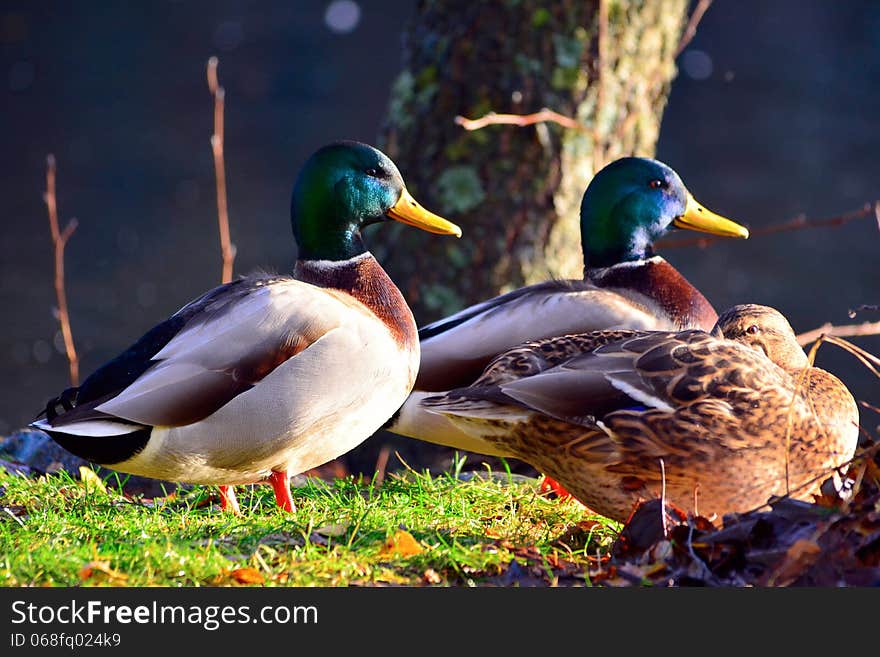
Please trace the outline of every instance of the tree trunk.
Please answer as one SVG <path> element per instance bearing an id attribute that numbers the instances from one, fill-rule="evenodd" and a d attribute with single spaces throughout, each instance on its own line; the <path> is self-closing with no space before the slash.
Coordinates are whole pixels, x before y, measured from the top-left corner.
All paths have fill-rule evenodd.
<path id="1" fill-rule="evenodd" d="M 425 206 L 459 224 L 464 232 L 461 240 L 432 236 L 395 224 L 384 228 L 397 233 L 372 244 L 378 258 L 401 288 L 420 325 L 519 286 L 555 277 L 581 277 L 583 268 L 579 224 L 579 206 L 584 191 L 594 172 L 608 161 L 624 155 L 653 155 L 661 117 L 676 68 L 674 63 L 689 0 L 611 0 L 539 2 L 535 0 L 476 2 L 469 0 L 420 0 L 414 19 L 404 35 L 404 69 L 392 88 L 387 121 L 379 144 L 398 165 L 411 192 Z M 413 468 L 445 468 L 454 450 L 382 432 L 343 458 L 348 470 L 368 474 L 384 459 L 381 445 L 396 452 Z M 455 123 L 455 117 L 479 118 L 489 113 L 531 114 L 545 108 L 578 120 L 577 130 L 549 122 L 527 126 L 492 125 L 472 132 Z M 526 464 L 510 463 L 515 471 L 535 474 Z M 480 456 L 480 461 L 497 467 L 497 459 Z M 394 458 L 388 468 L 400 467 Z"/>
<path id="2" fill-rule="evenodd" d="M 439 239 L 408 229 L 388 239 L 389 251 L 376 253 L 409 301 L 418 322 L 423 324 L 510 289 L 552 277 L 581 277 L 582 269 L 578 208 L 586 185 L 598 167 L 622 155 L 653 155 L 669 87 L 676 71 L 674 60 L 686 16 L 687 0 L 518 1 L 420 0 L 415 16 L 404 37 L 404 69 L 394 84 L 381 146 L 399 166 L 412 193 L 426 206 L 462 226 L 462 240 Z M 578 120 L 579 130 L 548 122 L 529 126 L 493 125 L 470 132 L 454 122 L 455 117 L 479 118 L 489 113 L 531 114 L 544 108 Z"/>

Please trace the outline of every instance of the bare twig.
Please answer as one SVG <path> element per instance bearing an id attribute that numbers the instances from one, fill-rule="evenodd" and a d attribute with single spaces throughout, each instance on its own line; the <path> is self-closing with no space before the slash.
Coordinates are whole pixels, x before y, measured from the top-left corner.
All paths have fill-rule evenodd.
<path id="1" fill-rule="evenodd" d="M 843 225 L 851 221 L 880 213 L 880 200 L 873 203 L 867 203 L 859 210 L 826 219 L 814 220 L 809 220 L 802 215 L 783 223 L 771 225 L 760 228 L 750 230 L 750 237 L 790 231 Z M 729 240 L 729 238 L 717 236 L 708 236 L 684 239 L 664 239 L 656 241 L 656 247 L 664 249 L 691 246 L 698 246 L 702 248 L 719 241 Z M 880 227 L 880 220 L 877 225 Z"/>
<path id="2" fill-rule="evenodd" d="M 698 25 L 711 4 L 712 0 L 700 0 L 690 17 L 674 53 L 676 59 L 695 36 Z M 610 131 L 613 136 L 611 142 L 623 142 L 624 138 L 634 127 L 642 114 L 637 111 L 624 111 L 620 115 L 614 128 Z M 635 76 L 631 76 L 625 89 L 620 98 L 636 98 L 638 103 L 650 111 L 650 103 L 654 101 L 654 95 L 648 92 L 636 94 L 636 86 L 639 79 Z M 661 67 L 648 80 L 646 90 L 661 90 L 664 83 L 664 71 Z M 595 167 L 594 161 L 594 172 L 599 170 Z M 599 11 L 603 11 L 601 5 Z"/>
<path id="3" fill-rule="evenodd" d="M 693 535 L 695 527 L 693 520 L 689 517 L 688 522 L 689 531 L 688 532 L 687 547 L 693 563 L 697 565 L 702 572 L 706 582 L 718 583 L 718 579 L 705 562 L 695 552 L 693 544 Z"/>
<path id="4" fill-rule="evenodd" d="M 214 159 L 218 216 L 222 262 L 222 284 L 232 280 L 233 264 L 236 253 L 235 246 L 231 243 L 229 226 L 224 155 L 224 108 L 225 90 L 219 83 L 217 73 L 218 58 L 213 56 L 208 60 L 207 67 L 208 87 L 214 99 L 214 132 L 211 138 L 211 143 Z"/>
<path id="5" fill-rule="evenodd" d="M 705 13 L 712 4 L 712 0 L 700 0 L 692 13 L 684 30 L 680 41 L 675 52 L 675 58 L 687 47 L 696 34 L 697 28 Z"/>
<path id="6" fill-rule="evenodd" d="M 785 437 L 785 478 L 786 496 L 791 496 L 790 465 L 790 456 L 791 438 L 794 427 L 794 412 L 796 399 L 801 393 L 804 388 L 810 369 L 814 366 L 816 354 L 826 336 L 822 336 L 822 338 L 816 341 L 807 355 L 809 366 L 801 369 L 791 396 L 791 400 L 788 406 L 787 423 Z M 813 413 L 814 419 L 819 421 L 814 408 Z M 810 402 L 812 406 L 812 400 Z"/>
<path id="7" fill-rule="evenodd" d="M 589 130 L 574 119 L 545 108 L 538 112 L 526 115 L 489 113 L 477 119 L 471 119 L 461 116 L 455 116 L 455 123 L 470 131 L 479 130 L 489 125 L 508 124 L 522 127 L 551 121 L 564 127 L 591 134 L 593 142 L 593 171 L 597 171 L 607 164 L 606 159 L 607 154 L 601 144 L 599 126 L 605 99 L 605 72 L 607 57 L 608 29 L 608 0 L 599 0 L 597 27 L 597 90 L 595 120 L 593 128 Z M 676 57 L 683 51 L 694 37 L 700 22 L 713 0 L 700 0 L 690 16 L 674 55 Z M 628 113 L 613 132 L 618 138 L 628 130 L 638 118 L 638 113 Z M 652 81 L 652 87 L 661 80 L 662 74 L 658 74 Z"/>
<path id="8" fill-rule="evenodd" d="M 47 206 L 51 236 L 53 241 L 55 270 L 54 283 L 57 302 L 57 317 L 60 324 L 65 350 L 69 365 L 69 374 L 72 387 L 79 384 L 79 364 L 71 330 L 65 289 L 64 250 L 67 242 L 79 224 L 74 217 L 69 221 L 62 231 L 59 227 L 57 211 L 57 201 L 55 185 L 56 175 L 56 162 L 54 156 L 50 154 L 47 158 L 46 183 L 46 191 L 44 195 L 44 200 Z"/>
<path id="9" fill-rule="evenodd" d="M 849 317 L 854 318 L 859 312 L 868 311 L 880 311 L 880 305 L 872 304 L 861 304 L 857 306 L 849 311 Z"/>
<path id="10" fill-rule="evenodd" d="M 690 17 L 674 53 L 673 57 L 677 58 L 695 36 L 697 27 L 712 0 L 701 0 Z M 642 114 L 638 111 L 622 111 L 619 115 L 614 128 L 610 132 L 612 136 L 611 141 L 623 142 L 624 138 L 634 127 Z M 654 94 L 647 92 L 636 94 L 636 87 L 639 80 L 638 76 L 631 76 L 620 98 L 635 98 L 638 104 L 650 111 L 650 103 L 654 101 Z M 661 67 L 648 80 L 645 89 L 652 91 L 662 89 L 664 82 L 664 71 Z M 602 59 L 601 51 L 603 26 L 607 28 L 607 16 L 604 24 L 600 21 L 599 30 L 600 52 L 600 63 Z M 601 165 L 606 164 L 607 153 L 603 153 Z M 599 168 L 594 158 L 594 170 L 598 172 Z M 600 105 L 597 100 L 597 118 Z M 600 5 L 599 9 L 600 15 L 604 8 Z M 593 140 L 598 144 L 598 138 Z M 600 86 L 600 95 L 602 90 Z"/>
<path id="11" fill-rule="evenodd" d="M 592 141 L 593 141 L 593 173 L 597 172 L 605 165 L 606 149 L 602 144 L 600 127 L 605 105 L 605 88 L 606 78 L 605 73 L 607 57 L 608 25 L 608 0 L 599 0 L 597 40 L 597 60 L 596 64 L 597 76 L 596 82 L 597 90 Z"/>
<path id="12" fill-rule="evenodd" d="M 478 119 L 469 119 L 462 116 L 456 116 L 454 120 L 456 124 L 462 126 L 465 130 L 472 131 L 481 129 L 489 125 L 502 124 L 508 124 L 522 127 L 545 122 L 551 122 L 583 132 L 588 132 L 586 128 L 575 120 L 545 108 L 538 112 L 529 115 L 509 114 L 499 114 L 491 112 Z"/>
<path id="13" fill-rule="evenodd" d="M 826 334 L 820 337 L 820 341 L 824 341 L 837 346 L 848 352 L 859 360 L 864 365 L 880 379 L 880 358 L 860 347 L 842 338 Z"/>
<path id="14" fill-rule="evenodd" d="M 864 322 L 860 324 L 845 325 L 835 326 L 830 323 L 826 323 L 817 328 L 797 335 L 798 343 L 802 346 L 809 344 L 818 339 L 823 335 L 842 337 L 877 335 L 880 334 L 880 321 L 875 322 Z"/>

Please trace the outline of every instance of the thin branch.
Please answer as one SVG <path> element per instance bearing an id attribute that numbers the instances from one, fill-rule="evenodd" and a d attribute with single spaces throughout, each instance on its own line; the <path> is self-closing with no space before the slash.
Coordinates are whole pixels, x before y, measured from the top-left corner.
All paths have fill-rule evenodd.
<path id="1" fill-rule="evenodd" d="M 597 90 L 592 140 L 593 144 L 593 173 L 597 172 L 604 166 L 606 157 L 606 149 L 601 144 L 600 125 L 605 106 L 605 95 L 608 30 L 608 0 L 599 0 L 597 40 L 597 58 L 596 65 L 597 75 L 596 84 Z"/>
<path id="2" fill-rule="evenodd" d="M 656 69 L 654 74 L 647 79 L 644 93 L 635 93 L 640 78 L 636 76 L 630 77 L 624 91 L 620 96 L 624 99 L 635 99 L 637 105 L 651 112 L 651 103 L 656 102 L 657 94 L 662 92 L 664 85 L 670 81 L 664 80 L 664 68 Z M 612 135 L 610 142 L 623 142 L 627 134 L 631 132 L 642 115 L 640 111 L 628 111 L 628 101 L 624 100 L 624 111 L 619 113 L 615 127 L 610 131 Z M 677 57 L 678 52 L 673 56 Z"/>
<path id="3" fill-rule="evenodd" d="M 695 36 L 698 25 L 711 4 L 713 0 L 701 0 L 692 13 L 674 53 L 673 57 L 677 58 Z M 623 111 L 617 121 L 615 128 L 610 131 L 612 135 L 611 142 L 623 142 L 625 137 L 634 127 L 642 114 L 638 111 Z M 637 94 L 635 92 L 639 77 L 631 76 L 623 94 L 621 94 L 621 98 L 636 98 L 637 102 L 650 110 L 649 103 L 654 101 L 655 97 L 649 92 Z M 664 82 L 664 69 L 658 69 L 648 80 L 645 90 L 662 90 Z M 598 172 L 598 167 L 593 169 Z"/>
<path id="4" fill-rule="evenodd" d="M 54 285 L 57 302 L 57 317 L 60 323 L 65 350 L 69 365 L 69 374 L 72 387 L 76 387 L 79 382 L 79 364 L 71 330 L 65 288 L 64 257 L 64 250 L 67 242 L 75 230 L 78 224 L 75 218 L 71 219 L 62 231 L 59 228 L 55 183 L 56 177 L 56 162 L 54 156 L 50 154 L 47 158 L 46 183 L 46 191 L 44 195 L 44 200 L 47 206 L 50 228 L 54 249 L 54 258 L 55 268 Z"/>
<path id="5" fill-rule="evenodd" d="M 700 0 L 690 17 L 675 52 L 675 57 L 678 57 L 689 44 L 696 34 L 697 28 L 705 13 L 712 4 L 712 0 Z"/>
<path id="6" fill-rule="evenodd" d="M 854 318 L 859 312 L 868 311 L 880 311 L 880 305 L 872 304 L 861 304 L 854 308 L 849 311 L 849 317 Z"/>
<path id="7" fill-rule="evenodd" d="M 218 58 L 213 56 L 207 62 L 207 77 L 209 90 L 214 97 L 214 132 L 211 138 L 211 143 L 214 161 L 215 171 L 218 217 L 222 262 L 222 273 L 221 282 L 226 283 L 231 281 L 236 250 L 230 239 L 224 155 L 224 108 L 225 90 L 219 83 L 217 74 Z"/>
<path id="8" fill-rule="evenodd" d="M 870 215 L 880 216 L 880 200 L 873 203 L 865 203 L 862 208 L 856 211 L 825 219 L 815 220 L 809 220 L 803 215 L 782 223 L 749 230 L 751 237 L 790 231 L 843 225 L 857 219 L 865 218 Z M 663 239 L 656 242 L 657 248 L 664 249 L 691 246 L 705 247 L 716 242 L 728 240 L 729 238 L 717 236 L 707 236 L 684 239 Z M 880 220 L 878 220 L 878 228 L 880 228 Z"/>
<path id="9" fill-rule="evenodd" d="M 785 435 L 785 446 L 784 450 L 785 458 L 785 477 L 786 497 L 791 495 L 790 467 L 791 449 L 791 438 L 794 428 L 795 404 L 797 396 L 800 395 L 806 383 L 808 375 L 815 362 L 816 353 L 827 337 L 823 335 L 811 348 L 807 356 L 809 367 L 805 367 L 801 369 L 791 396 L 791 400 L 788 406 L 787 423 Z M 818 422 L 820 422 L 812 401 L 812 397 L 808 397 L 812 411 L 812 416 Z"/>
<path id="10" fill-rule="evenodd" d="M 564 127 L 591 134 L 594 146 L 593 167 L 595 173 L 605 164 L 606 153 L 600 146 L 599 121 L 604 103 L 605 90 L 604 77 L 607 54 L 608 32 L 608 0 L 599 0 L 597 27 L 598 35 L 596 121 L 593 129 L 589 130 L 574 119 L 545 108 L 538 112 L 526 115 L 489 113 L 477 119 L 471 119 L 461 116 L 456 116 L 454 122 L 469 131 L 479 130 L 489 125 L 505 124 L 523 127 L 539 123 L 549 122 L 556 123 Z M 683 51 L 694 37 L 700 22 L 713 0 L 699 0 L 688 21 L 674 55 L 676 57 Z M 632 126 L 637 117 L 636 113 L 629 113 L 613 133 L 618 137 Z"/>
<path id="11" fill-rule="evenodd" d="M 880 358 L 860 347 L 842 338 L 826 334 L 819 339 L 818 343 L 823 341 L 837 346 L 848 352 L 855 357 L 867 368 L 880 379 Z"/>
<path id="12" fill-rule="evenodd" d="M 860 324 L 845 325 L 835 326 L 830 323 L 826 323 L 817 328 L 797 335 L 798 342 L 801 346 L 805 346 L 820 338 L 822 335 L 840 337 L 865 336 L 880 334 L 880 321 L 874 322 L 864 322 Z"/>
<path id="13" fill-rule="evenodd" d="M 718 579 L 705 562 L 695 552 L 693 544 L 693 535 L 695 527 L 693 521 L 690 517 L 687 522 L 689 527 L 687 543 L 688 551 L 692 559 L 692 563 L 696 564 L 702 572 L 706 582 L 717 584 Z"/>
<path id="14" fill-rule="evenodd" d="M 478 119 L 471 119 L 461 116 L 456 116 L 454 120 L 456 124 L 462 126 L 465 130 L 472 131 L 481 129 L 489 125 L 502 124 L 516 125 L 522 127 L 545 122 L 553 122 L 565 127 L 588 133 L 587 128 L 571 118 L 545 108 L 538 112 L 529 115 L 509 114 L 499 114 L 491 112 Z"/>

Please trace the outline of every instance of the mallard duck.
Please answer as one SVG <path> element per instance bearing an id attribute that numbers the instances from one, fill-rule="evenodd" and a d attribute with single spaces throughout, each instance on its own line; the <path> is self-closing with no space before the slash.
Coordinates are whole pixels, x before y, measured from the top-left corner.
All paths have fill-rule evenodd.
<path id="1" fill-rule="evenodd" d="M 421 349 L 420 371 L 413 392 L 386 429 L 402 435 L 486 455 L 511 456 L 497 450 L 504 445 L 486 443 L 458 430 L 441 416 L 426 413 L 420 402 L 431 393 L 473 383 L 493 357 L 525 341 L 604 329 L 679 330 L 691 328 L 711 329 L 718 315 L 706 298 L 663 258 L 653 254 L 653 242 L 673 227 L 741 238 L 748 237 L 748 229 L 705 208 L 695 200 L 674 170 L 662 162 L 648 158 L 626 157 L 612 162 L 597 173 L 586 188 L 580 210 L 581 243 L 585 265 L 583 280 L 553 280 L 524 287 L 475 305 L 420 329 Z"/>
<path id="2" fill-rule="evenodd" d="M 386 155 L 364 143 L 337 142 L 319 149 L 304 163 L 293 189 L 290 218 L 298 250 L 293 276 L 253 275 L 216 287 L 154 327 L 124 352 L 95 371 L 77 388 L 70 388 L 48 402 L 44 412 L 32 423 L 74 454 L 122 472 L 172 481 L 219 485 L 224 509 L 239 510 L 232 485 L 270 481 L 279 507 L 293 512 L 288 476 L 313 468 L 345 453 L 375 432 L 405 400 L 415 380 L 419 359 L 418 329 L 404 297 L 366 247 L 360 232 L 365 226 L 391 219 L 435 233 L 461 236 L 459 227 L 422 208 L 408 192 L 398 169 Z"/>
<path id="3" fill-rule="evenodd" d="M 859 434 L 857 405 L 844 384 L 831 373 L 811 366 L 785 317 L 770 307 L 748 304 L 735 306 L 720 316 L 712 332 L 693 329 L 678 332 L 623 330 L 606 330 L 528 342 L 497 357 L 473 384 L 421 400 L 426 410 L 442 415 L 464 432 L 516 456 L 557 480 L 567 491 L 593 511 L 624 522 L 640 500 L 661 497 L 681 509 L 717 520 L 725 515 L 760 508 L 774 495 L 810 499 L 827 476 L 854 456 Z"/>

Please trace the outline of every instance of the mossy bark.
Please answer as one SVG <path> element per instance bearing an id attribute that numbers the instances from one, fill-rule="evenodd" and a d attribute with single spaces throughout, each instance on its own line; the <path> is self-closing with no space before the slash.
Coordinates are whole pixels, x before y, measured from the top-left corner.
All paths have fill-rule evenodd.
<path id="1" fill-rule="evenodd" d="M 582 276 L 579 218 L 579 203 L 596 167 L 623 155 L 653 155 L 669 87 L 676 72 L 674 57 L 685 22 L 688 0 L 605 0 L 607 13 L 600 66 L 599 47 L 599 1 L 558 1 L 515 0 L 484 2 L 465 0 L 421 0 L 404 36 L 404 67 L 393 87 L 380 145 L 399 166 L 410 190 L 426 207 L 460 224 L 464 234 L 460 240 L 432 235 L 397 224 L 384 227 L 383 240 L 374 240 L 370 246 L 402 291 L 421 325 L 508 290 L 552 277 Z M 414 468 L 448 468 L 454 450 L 382 432 L 342 458 L 349 470 L 370 475 L 383 458 L 382 445 Z M 549 123 L 527 126 L 493 125 L 469 132 L 454 122 L 456 116 L 479 118 L 490 112 L 529 114 L 547 108 L 579 121 L 580 130 Z M 531 467 L 517 461 L 508 465 L 515 471 L 536 474 Z M 471 462 L 500 467 L 496 459 L 481 456 Z M 401 467 L 393 458 L 390 467 Z"/>
<path id="2" fill-rule="evenodd" d="M 551 277 L 579 277 L 582 271 L 578 216 L 581 196 L 596 167 L 621 155 L 653 155 L 666 96 L 676 71 L 674 59 L 686 17 L 688 0 L 606 0 L 607 21 L 599 57 L 599 1 L 540 2 L 533 0 L 474 2 L 467 0 L 421 0 L 404 36 L 404 69 L 393 85 L 386 124 L 379 143 L 399 166 L 411 191 L 425 206 L 460 224 L 464 232 L 461 240 L 434 236 L 402 227 L 378 256 L 402 289 L 421 325 L 504 291 Z M 548 123 L 529 126 L 494 125 L 470 132 L 453 122 L 457 115 L 475 119 L 490 112 L 528 114 L 547 108 L 578 120 L 581 130 Z"/>

